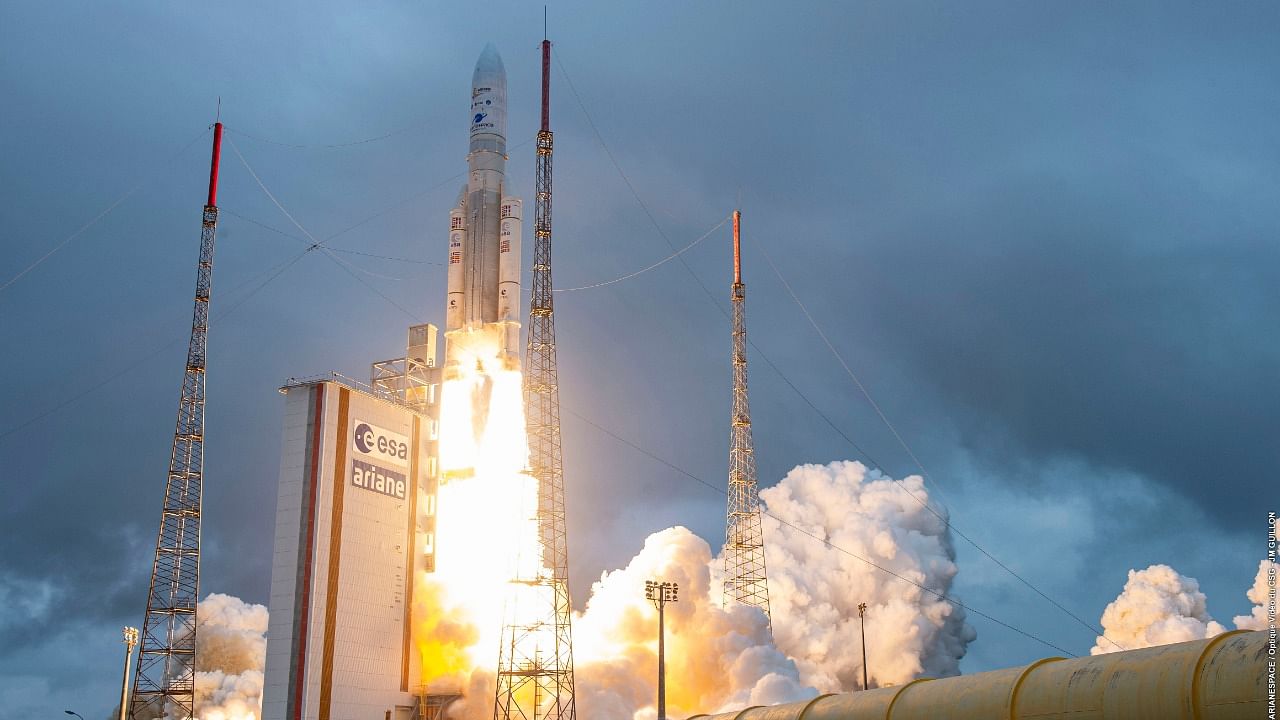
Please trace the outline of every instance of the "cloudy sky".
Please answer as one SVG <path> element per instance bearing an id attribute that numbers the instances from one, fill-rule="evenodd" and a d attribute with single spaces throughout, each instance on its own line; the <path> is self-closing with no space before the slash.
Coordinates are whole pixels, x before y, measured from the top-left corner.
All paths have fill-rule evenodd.
<path id="1" fill-rule="evenodd" d="M 1280 138 L 1277 134 L 1280 10 L 1268 3 L 1208 7 L 1193 3 L 550 3 L 556 144 L 555 278 L 561 288 L 609 280 L 660 260 L 743 207 L 752 400 L 762 485 L 772 485 L 796 464 L 859 458 L 898 478 L 923 468 L 960 531 L 1073 613 L 1094 625 L 1130 570 L 1161 561 L 1201 581 L 1214 618 L 1246 613 L 1267 509 L 1277 509 L 1280 336 Z M 209 136 L 219 96 L 226 128 L 210 346 L 203 589 L 266 602 L 284 380 L 333 370 L 364 378 L 369 362 L 400 354 L 408 322 L 442 322 L 447 214 L 464 171 L 470 70 L 486 40 L 497 44 L 509 71 L 511 182 L 531 199 L 537 88 L 542 4 L 324 3 L 7 2 L 0 11 L 1 285 L 111 207 L 111 211 L 0 293 L 0 717 L 52 717 L 71 707 L 93 720 L 109 712 L 119 677 L 119 626 L 141 622 L 187 335 Z M 647 533 L 682 523 L 713 542 L 723 533 L 723 497 L 594 428 L 597 424 L 711 484 L 724 483 L 728 428 L 728 235 L 723 230 L 666 265 L 629 281 L 558 296 L 557 313 L 574 593 L 635 554 Z M 958 595 L 969 605 L 1080 655 L 1095 635 L 958 538 Z M 978 636 L 961 668 L 972 673 L 1055 654 L 1053 649 L 971 614 Z M 900 443 L 806 319 L 766 260 L 766 252 L 905 442 Z M 293 216 L 353 269 L 315 251 L 252 180 L 236 149 Z"/>

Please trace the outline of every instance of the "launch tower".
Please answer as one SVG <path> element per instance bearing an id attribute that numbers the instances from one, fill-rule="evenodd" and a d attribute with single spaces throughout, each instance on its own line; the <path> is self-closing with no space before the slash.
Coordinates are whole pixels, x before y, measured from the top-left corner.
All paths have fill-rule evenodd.
<path id="1" fill-rule="evenodd" d="M 278 485 L 261 720 L 419 720 L 425 717 L 420 697 L 421 655 L 412 638 L 416 578 L 434 570 L 437 541 L 435 527 L 439 478 L 436 435 L 438 374 L 434 346 L 420 341 L 434 339 L 434 326 L 411 326 L 406 358 L 375 364 L 373 386 L 334 373 L 309 379 L 292 379 L 280 390 L 285 397 L 282 451 Z"/>
<path id="2" fill-rule="evenodd" d="M 549 128 L 550 42 L 544 39 L 542 46 L 542 90 L 541 127 L 537 137 L 535 226 L 532 283 L 525 375 L 526 421 L 531 471 L 538 482 L 539 539 L 549 577 L 521 580 L 549 585 L 546 606 L 503 625 L 494 713 L 495 720 L 575 720 L 570 596 L 568 582 L 568 560 L 554 327 L 551 257 L 553 135 Z"/>
<path id="3" fill-rule="evenodd" d="M 218 215 L 216 199 L 222 123 L 215 123 L 208 195 L 203 215 L 192 328 L 174 435 L 144 622 L 130 713 L 133 720 L 147 720 L 163 716 L 181 720 L 195 717 L 194 699 L 197 601 L 199 593 L 200 542 L 207 337 L 212 266 Z"/>
<path id="4" fill-rule="evenodd" d="M 770 612 L 757 482 L 757 472 L 752 435 L 747 380 L 745 311 L 745 286 L 741 277 L 740 231 L 741 213 L 736 209 L 733 214 L 733 241 L 734 281 L 731 289 L 732 311 L 732 398 L 726 529 L 724 599 L 726 604 L 732 601 L 762 609 L 768 618 Z"/>

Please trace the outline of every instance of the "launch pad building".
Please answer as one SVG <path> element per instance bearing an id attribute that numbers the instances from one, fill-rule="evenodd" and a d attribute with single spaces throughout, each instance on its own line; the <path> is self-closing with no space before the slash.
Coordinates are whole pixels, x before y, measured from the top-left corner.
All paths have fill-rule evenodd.
<path id="1" fill-rule="evenodd" d="M 408 720 L 417 714 L 416 679 L 420 677 L 419 656 L 412 642 L 411 614 L 416 573 L 432 571 L 435 545 L 434 522 L 437 472 L 434 343 L 417 347 L 424 352 L 414 358 L 414 337 L 434 339 L 434 326 L 410 328 L 410 356 L 396 362 L 410 371 L 398 376 L 386 372 L 388 362 L 374 365 L 374 385 L 368 386 L 334 375 L 314 380 L 291 382 L 280 390 L 286 397 L 283 449 L 279 480 L 262 711 L 263 720 L 326 720 L 344 718 Z"/>
<path id="2" fill-rule="evenodd" d="M 506 72 L 497 50 L 486 46 L 474 68 L 469 112 L 468 178 L 449 217 L 447 287 L 442 364 L 436 361 L 437 329 L 429 324 L 410 327 L 405 358 L 374 363 L 368 385 L 335 375 L 285 384 L 286 412 L 277 506 L 262 712 L 262 720 L 433 720 L 459 695 L 449 692 L 427 695 L 418 686 L 423 663 L 412 634 L 415 578 L 435 571 L 437 488 L 444 478 L 474 477 L 476 467 L 441 468 L 438 453 L 440 384 L 480 372 L 477 418 L 488 418 L 494 375 L 520 369 L 522 201 L 506 188 Z M 567 559 L 559 567 L 558 637 L 568 638 Z M 483 439 L 482 423 L 454 423 L 459 448 Z M 547 308 L 538 315 L 549 325 L 549 249 L 542 263 Z M 571 688 L 571 671 L 561 669 L 540 680 Z M 558 444 L 558 418 L 542 431 Z M 542 218 L 542 244 L 549 248 L 549 216 Z M 557 667 L 571 667 L 568 651 L 558 650 Z M 536 346 L 554 360 L 554 345 L 543 340 Z M 572 720 L 571 690 L 562 696 Z M 544 94 L 549 47 L 544 41 Z M 556 386 L 543 380 L 541 393 Z M 549 201 L 549 184 L 541 197 Z"/>

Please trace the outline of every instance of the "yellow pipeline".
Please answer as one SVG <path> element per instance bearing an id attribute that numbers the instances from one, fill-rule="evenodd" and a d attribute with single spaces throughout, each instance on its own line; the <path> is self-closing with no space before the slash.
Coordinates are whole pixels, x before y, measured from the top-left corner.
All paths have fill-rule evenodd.
<path id="1" fill-rule="evenodd" d="M 1235 631 L 1209 639 L 1073 659 L 1049 658 L 1021 667 L 935 680 L 917 680 L 901 686 L 853 693 L 821 696 L 808 702 L 753 708 L 710 716 L 696 715 L 689 719 L 718 720 L 1255 720 L 1266 717 L 1265 670 L 1268 646 L 1266 632 Z"/>

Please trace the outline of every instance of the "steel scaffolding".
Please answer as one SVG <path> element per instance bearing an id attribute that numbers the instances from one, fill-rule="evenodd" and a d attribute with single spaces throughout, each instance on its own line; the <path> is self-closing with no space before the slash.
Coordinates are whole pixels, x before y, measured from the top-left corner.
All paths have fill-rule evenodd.
<path id="1" fill-rule="evenodd" d="M 732 400 L 726 526 L 724 600 L 761 608 L 768 618 L 770 612 L 753 440 L 749 404 L 747 374 L 745 311 L 745 286 L 741 278 L 740 226 L 741 213 L 735 209 L 733 216 L 734 281 L 731 289 L 732 311 Z"/>
<path id="2" fill-rule="evenodd" d="M 133 720 L 149 720 L 162 716 L 182 720 L 195 717 L 194 698 L 197 607 L 199 596 L 200 544 L 207 338 L 212 267 L 218 216 L 216 197 L 222 123 L 215 123 L 208 197 L 203 213 L 192 329 L 178 411 L 141 641 L 130 712 Z"/>
<path id="3" fill-rule="evenodd" d="M 566 525 L 554 325 L 551 261 L 552 173 L 553 135 L 549 128 L 550 41 L 542 41 L 542 126 L 537 138 L 535 228 L 531 298 L 525 370 L 526 419 L 531 473 L 538 482 L 539 539 L 546 572 L 537 578 L 517 578 L 515 582 L 534 587 L 539 608 L 509 608 L 502 632 L 494 713 L 495 720 L 575 720 L 574 684 Z"/>

